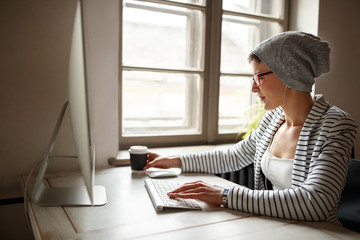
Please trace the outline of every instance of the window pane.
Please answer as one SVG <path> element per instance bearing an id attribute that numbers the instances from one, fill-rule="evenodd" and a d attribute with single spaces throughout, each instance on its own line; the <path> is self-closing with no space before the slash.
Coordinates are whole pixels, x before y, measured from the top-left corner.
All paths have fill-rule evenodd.
<path id="1" fill-rule="evenodd" d="M 202 11 L 151 3 L 134 1 L 125 1 L 125 6 L 123 9 L 123 64 L 147 67 L 170 68 L 186 68 L 203 69 L 204 16 Z"/>
<path id="2" fill-rule="evenodd" d="M 185 3 L 197 5 L 203 6 L 205 5 L 205 1 L 207 0 L 168 0 L 166 1 L 176 2 Z"/>
<path id="3" fill-rule="evenodd" d="M 247 59 L 249 54 L 258 43 L 282 31 L 281 25 L 277 23 L 251 19 L 240 17 L 225 15 L 223 17 L 221 52 L 221 72 L 251 73 L 251 67 Z"/>
<path id="4" fill-rule="evenodd" d="M 123 83 L 122 87 L 123 93 L 122 98 L 123 136 L 146 135 L 157 135 L 196 134 L 200 132 L 200 114 L 201 102 L 200 97 L 201 91 L 200 76 L 196 74 L 168 73 L 137 71 L 123 71 Z"/>
<path id="5" fill-rule="evenodd" d="M 223 9 L 226 10 L 238 12 L 249 13 L 264 15 L 268 15 L 275 18 L 279 18 L 283 19 L 284 17 L 284 0 L 223 0 Z"/>
<path id="6" fill-rule="evenodd" d="M 250 77 L 235 77 L 222 76 L 220 79 L 220 85 L 219 108 L 219 128 L 218 130 L 220 134 L 225 133 L 237 133 L 242 125 L 248 122 L 249 118 L 245 113 L 251 104 L 251 100 L 252 96 L 251 91 L 251 87 L 252 81 Z"/>

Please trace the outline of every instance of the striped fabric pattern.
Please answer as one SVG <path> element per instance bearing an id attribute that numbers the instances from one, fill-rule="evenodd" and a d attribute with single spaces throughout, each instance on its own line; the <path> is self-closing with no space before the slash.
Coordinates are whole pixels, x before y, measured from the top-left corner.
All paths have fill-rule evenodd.
<path id="1" fill-rule="evenodd" d="M 273 136 L 284 120 L 284 114 L 280 107 L 266 113 L 258 129 L 245 139 L 227 149 L 201 153 L 182 155 L 181 159 L 183 172 L 199 172 L 220 173 L 236 171 L 254 162 L 254 190 L 241 186 L 237 186 L 230 189 L 229 193 L 228 208 L 256 214 L 280 218 L 304 221 L 327 221 L 338 223 L 336 214 L 341 194 L 345 184 L 348 165 L 357 130 L 356 124 L 347 113 L 338 108 L 327 103 L 322 95 L 315 95 L 315 102 L 301 131 L 296 151 L 292 173 L 292 188 L 281 190 L 265 190 L 264 183 L 261 172 L 261 159 Z"/>

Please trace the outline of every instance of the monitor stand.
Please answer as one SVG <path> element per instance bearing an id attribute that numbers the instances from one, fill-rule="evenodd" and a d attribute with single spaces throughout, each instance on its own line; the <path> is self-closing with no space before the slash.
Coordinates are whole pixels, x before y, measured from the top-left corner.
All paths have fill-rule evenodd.
<path id="1" fill-rule="evenodd" d="M 66 101 L 62 108 L 54 130 L 48 147 L 47 153 L 41 163 L 41 166 L 34 185 L 32 193 L 32 198 L 35 203 L 41 206 L 96 206 L 105 205 L 107 201 L 106 198 L 106 192 L 104 186 L 93 186 L 92 189 L 93 197 L 91 201 L 91 199 L 86 187 L 87 186 L 67 187 L 49 187 L 44 184 L 45 177 L 45 173 L 50 159 L 58 157 L 65 158 L 77 158 L 77 156 L 53 156 L 52 153 L 58 133 L 68 105 L 68 101 Z"/>

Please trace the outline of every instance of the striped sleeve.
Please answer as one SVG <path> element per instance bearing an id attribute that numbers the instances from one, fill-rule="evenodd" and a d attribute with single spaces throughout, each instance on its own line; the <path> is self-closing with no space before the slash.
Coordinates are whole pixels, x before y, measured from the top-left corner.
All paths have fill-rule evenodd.
<path id="1" fill-rule="evenodd" d="M 181 167 L 183 172 L 201 172 L 212 173 L 216 174 L 221 173 L 236 171 L 241 169 L 251 164 L 258 157 L 259 153 L 257 148 L 259 147 L 258 143 L 262 138 L 270 124 L 273 120 L 274 115 L 274 111 L 267 111 L 261 122 L 259 127 L 251 134 L 241 141 L 234 145 L 229 149 L 217 150 L 202 153 L 186 154 L 180 156 L 181 162 Z M 268 138 L 271 136 L 267 136 Z"/>
<path id="2" fill-rule="evenodd" d="M 260 130 L 258 129 L 243 140 L 229 148 L 200 153 L 186 154 L 180 156 L 181 162 L 181 167 L 183 172 L 203 172 L 216 174 L 221 173 L 236 171 L 249 165 L 254 161 L 254 157 L 256 152 L 256 140 L 258 136 Z"/>
<path id="3" fill-rule="evenodd" d="M 322 131 L 326 133 L 326 138 L 321 146 L 321 150 L 318 156 L 311 161 L 306 179 L 302 184 L 291 189 L 277 190 L 252 190 L 241 186 L 233 187 L 229 193 L 229 208 L 256 214 L 274 217 L 305 221 L 324 221 L 337 222 L 336 213 L 342 190 L 345 184 L 346 174 L 352 148 L 356 133 L 356 125 L 352 119 L 346 117 L 339 119 L 332 119 L 331 125 L 327 122 L 328 126 Z"/>

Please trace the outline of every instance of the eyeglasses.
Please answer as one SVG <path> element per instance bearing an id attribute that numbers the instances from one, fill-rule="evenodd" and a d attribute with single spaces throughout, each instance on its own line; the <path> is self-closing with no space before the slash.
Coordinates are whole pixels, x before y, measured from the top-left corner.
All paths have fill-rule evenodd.
<path id="1" fill-rule="evenodd" d="M 252 79 L 256 86 L 258 87 L 262 85 L 262 82 L 261 77 L 272 73 L 274 72 L 270 71 L 265 73 L 259 74 L 257 74 L 253 75 Z"/>

